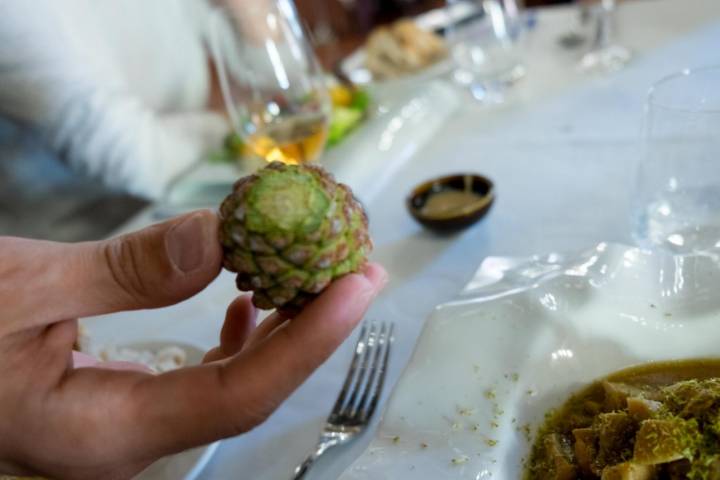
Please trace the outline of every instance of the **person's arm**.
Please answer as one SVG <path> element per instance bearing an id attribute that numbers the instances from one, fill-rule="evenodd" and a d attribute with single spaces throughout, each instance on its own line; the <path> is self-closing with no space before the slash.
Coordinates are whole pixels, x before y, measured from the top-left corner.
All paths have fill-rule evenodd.
<path id="1" fill-rule="evenodd" d="M 74 31 L 74 22 L 91 21 L 91 16 L 80 19 L 63 11 L 73 2 L 29 1 L 25 2 L 2 2 L 0 9 L 0 113 L 39 131 L 51 149 L 73 166 L 103 180 L 109 184 L 144 196 L 157 197 L 170 180 L 196 162 L 211 148 L 220 144 L 229 127 L 220 114 L 200 110 L 177 112 L 160 112 L 143 102 L 128 83 L 126 74 L 108 58 L 102 58 L 102 31 L 98 36 L 96 44 Z M 162 71 L 162 65 L 143 65 L 143 58 L 136 58 L 139 68 L 147 68 L 147 82 L 156 81 L 154 72 Z M 206 68 L 204 61 L 200 66 L 188 63 L 188 68 Z M 207 83 L 196 87 L 209 89 Z"/>

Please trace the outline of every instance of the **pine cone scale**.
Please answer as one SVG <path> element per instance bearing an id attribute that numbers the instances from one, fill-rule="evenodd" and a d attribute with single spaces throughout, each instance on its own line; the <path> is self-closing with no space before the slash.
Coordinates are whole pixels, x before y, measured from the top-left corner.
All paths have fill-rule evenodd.
<path id="1" fill-rule="evenodd" d="M 224 249 L 224 268 L 237 273 L 236 284 L 241 291 L 253 291 L 253 303 L 261 309 L 277 308 L 294 314 L 314 298 L 337 277 L 360 270 L 372 248 L 365 212 L 348 187 L 335 182 L 332 176 L 320 167 L 304 165 L 293 166 L 273 163 L 255 174 L 239 180 L 220 208 L 220 243 Z"/>

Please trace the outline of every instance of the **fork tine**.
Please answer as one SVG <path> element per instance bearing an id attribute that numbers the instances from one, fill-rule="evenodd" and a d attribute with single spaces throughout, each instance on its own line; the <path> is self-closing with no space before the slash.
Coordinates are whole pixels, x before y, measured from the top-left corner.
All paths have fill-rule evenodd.
<path id="1" fill-rule="evenodd" d="M 390 321 L 387 333 L 383 340 L 384 348 L 382 363 L 378 369 L 377 375 L 377 379 L 372 396 L 364 412 L 361 412 L 361 417 L 362 421 L 366 421 L 373 416 L 379 401 L 380 396 L 382 392 L 386 375 L 391 347 L 394 340 L 393 334 L 394 332 L 394 323 Z"/>
<path id="2" fill-rule="evenodd" d="M 367 375 L 364 382 L 357 386 L 358 394 L 362 389 L 362 394 L 356 405 L 354 405 L 350 413 L 350 417 L 355 417 L 359 412 L 361 415 L 365 408 L 367 401 L 377 377 L 377 373 L 379 369 L 380 357 L 384 345 L 387 326 L 386 322 L 382 322 L 376 337 L 375 347 L 373 351 L 372 359 L 369 365 Z"/>
<path id="3" fill-rule="evenodd" d="M 366 381 L 369 361 L 377 343 L 377 325 L 374 321 L 370 326 L 365 350 L 358 371 L 357 377 L 352 387 L 350 396 L 346 403 L 341 411 L 341 415 L 351 415 L 354 410 L 358 395 L 362 387 Z"/>
<path id="4" fill-rule="evenodd" d="M 355 376 L 359 360 L 364 352 L 367 348 L 367 325 L 363 323 L 355 348 L 355 352 L 352 359 L 350 368 L 348 372 L 341 390 L 331 412 L 334 414 L 339 414 L 345 401 L 349 388 Z"/>

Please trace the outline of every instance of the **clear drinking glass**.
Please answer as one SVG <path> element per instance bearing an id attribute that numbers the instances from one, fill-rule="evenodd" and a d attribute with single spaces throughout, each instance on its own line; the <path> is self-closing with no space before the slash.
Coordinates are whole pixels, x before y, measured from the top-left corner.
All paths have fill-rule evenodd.
<path id="1" fill-rule="evenodd" d="M 720 247 L 720 67 L 709 67 L 692 70 L 686 70 L 657 82 L 648 93 L 645 116 L 644 139 L 645 151 L 638 171 L 635 216 L 635 237 L 643 246 L 664 248 L 680 254 L 701 252 Z"/>
<path id="2" fill-rule="evenodd" d="M 331 107 L 323 72 L 301 26 L 294 4 L 290 0 L 230 1 L 231 6 L 216 9 L 211 17 L 210 45 L 217 68 L 226 107 L 234 128 L 244 142 L 244 151 L 268 162 L 279 161 L 290 164 L 311 162 L 318 159 L 325 145 Z"/>
<path id="3" fill-rule="evenodd" d="M 525 70 L 519 53 L 518 42 L 522 28 L 520 8 L 516 0 L 448 0 L 448 5 L 453 6 L 465 4 L 468 10 L 482 9 L 485 15 L 479 20 L 449 28 L 447 33 L 456 67 L 454 78 L 460 84 L 468 88 L 476 99 L 485 103 L 499 103 L 503 101 L 508 87 L 524 76 Z"/>

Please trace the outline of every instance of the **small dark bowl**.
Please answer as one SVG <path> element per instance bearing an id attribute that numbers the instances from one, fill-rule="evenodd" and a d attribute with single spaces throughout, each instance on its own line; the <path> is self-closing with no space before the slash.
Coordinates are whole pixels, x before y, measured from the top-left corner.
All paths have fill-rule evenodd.
<path id="1" fill-rule="evenodd" d="M 437 232 L 447 233 L 457 231 L 472 225 L 487 214 L 495 200 L 495 195 L 493 182 L 484 176 L 473 174 L 458 174 L 433 179 L 416 186 L 411 192 L 406 201 L 407 208 L 413 217 L 424 226 Z M 430 197 L 435 194 L 449 190 L 466 191 L 466 182 L 471 182 L 468 189 L 479 196 L 478 200 L 468 204 L 467 208 L 437 216 L 428 216 L 421 211 Z"/>

